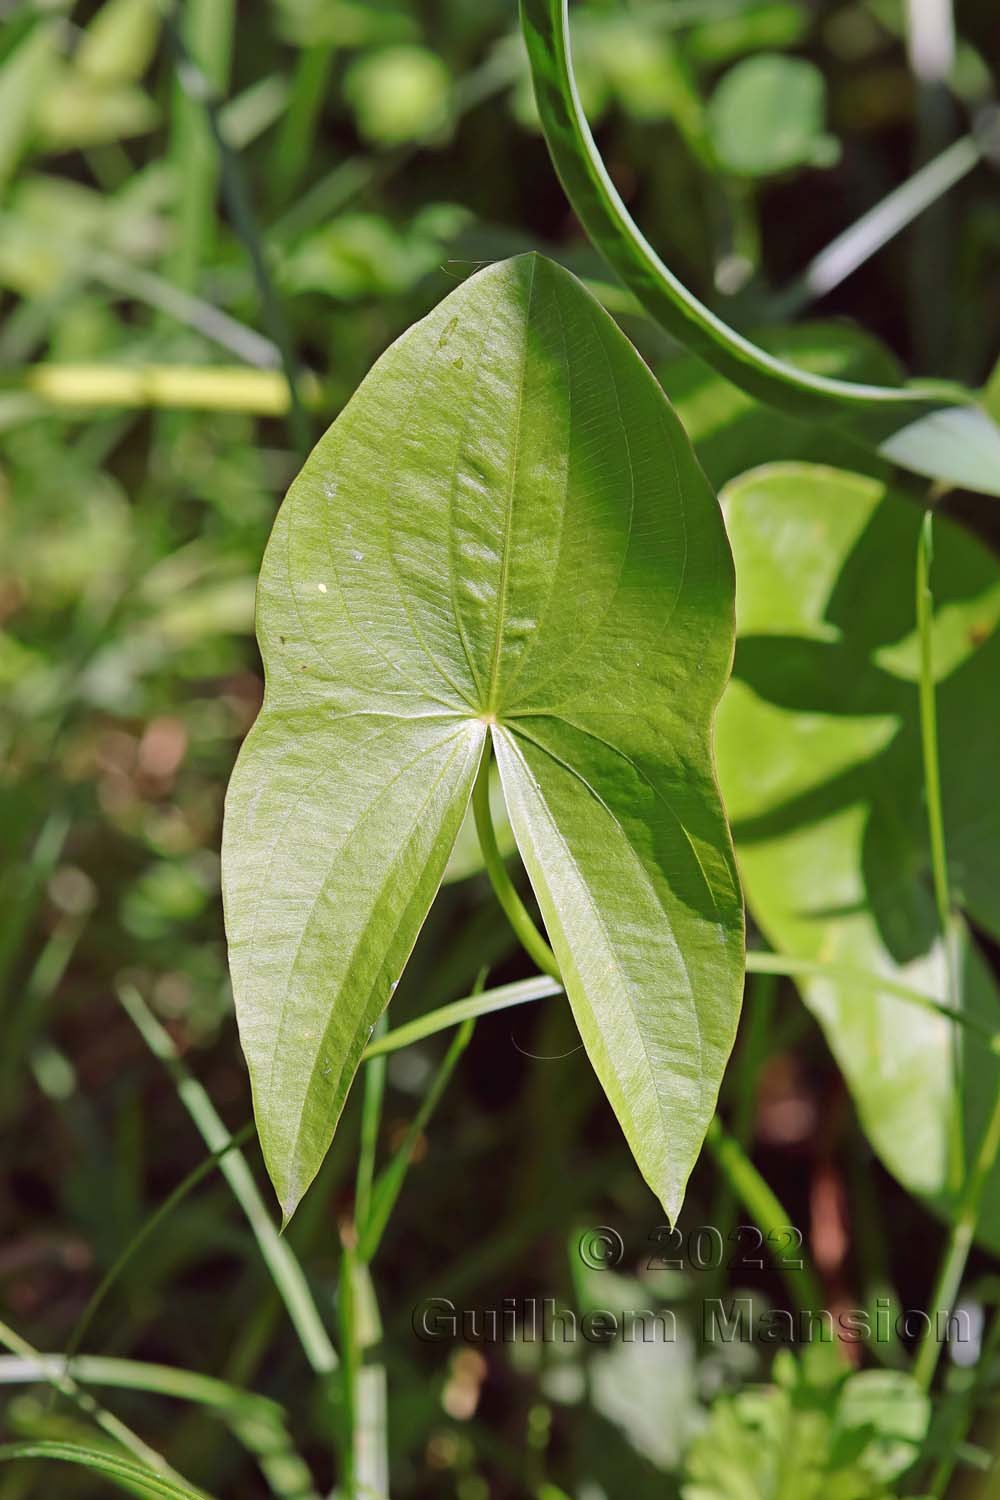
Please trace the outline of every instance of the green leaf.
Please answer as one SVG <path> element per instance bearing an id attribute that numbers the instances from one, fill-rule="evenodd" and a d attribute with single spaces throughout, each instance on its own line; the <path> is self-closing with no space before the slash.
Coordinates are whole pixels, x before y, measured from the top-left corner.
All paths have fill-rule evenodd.
<path id="1" fill-rule="evenodd" d="M 743 965 L 742 904 L 710 754 L 710 722 L 730 667 L 733 571 L 717 504 L 657 383 L 611 319 L 565 270 L 532 255 L 491 267 L 469 280 L 387 352 L 311 456 L 279 514 L 259 580 L 258 629 L 268 678 L 264 709 L 238 761 L 227 802 L 223 878 L 235 998 L 263 1150 L 284 1211 L 290 1214 L 319 1166 L 370 1032 L 393 990 L 445 869 L 490 734 L 515 835 L 538 898 L 586 1047 L 648 1182 L 674 1214 L 712 1112 L 738 1015 Z"/>
<path id="2" fill-rule="evenodd" d="M 375 145 L 393 146 L 442 134 L 450 123 L 452 108 L 452 82 L 446 66 L 436 54 L 421 46 L 401 44 L 375 51 L 359 58 L 349 66 L 344 79 L 345 95 L 354 108 L 360 133 Z"/>
<path id="3" fill-rule="evenodd" d="M 44 98 L 59 64 L 59 23 L 49 19 L 37 19 L 0 62 L 0 189 L 5 186 L 33 135 L 39 103 Z"/>
<path id="4" fill-rule="evenodd" d="M 1000 497 L 1000 425 L 985 411 L 975 406 L 933 412 L 904 427 L 881 445 L 880 452 L 892 461 L 916 473 L 949 485 Z"/>
<path id="5" fill-rule="evenodd" d="M 810 62 L 773 53 L 760 53 L 730 68 L 717 86 L 708 106 L 709 127 L 718 159 L 726 170 L 746 177 L 765 177 L 807 166 L 829 166 L 838 158 L 838 143 L 824 132 L 826 95 L 824 75 Z"/>
<path id="6" fill-rule="evenodd" d="M 80 1466 L 107 1477 L 124 1489 L 161 1497 L 165 1500 L 205 1500 L 204 1492 L 194 1489 L 106 1450 L 91 1449 L 72 1443 L 56 1441 L 36 1441 L 0 1446 L 0 1462 L 28 1459 L 58 1460 Z"/>
<path id="7" fill-rule="evenodd" d="M 919 650 L 914 620 L 914 568 L 921 511 L 876 480 L 815 466 L 788 464 L 758 470 L 727 487 L 723 501 L 738 570 L 738 640 L 733 679 L 718 715 L 717 757 L 751 911 L 768 940 L 781 953 L 853 966 L 941 997 L 948 993 L 948 966 L 933 897 L 918 717 Z M 803 997 L 823 1026 L 876 1151 L 904 1185 L 950 1211 L 956 1199 L 949 1149 L 956 1108 L 964 1115 L 966 1151 L 974 1151 L 997 1086 L 997 1060 L 961 1027 L 886 992 L 875 994 L 840 978 L 816 976 L 799 981 Z M 952 896 L 991 935 L 1000 935 L 1000 813 L 994 791 L 1000 732 L 995 686 L 1000 670 L 1000 571 L 986 549 L 943 516 L 936 523 L 933 635 L 946 837 Z M 987 966 L 958 922 L 959 1003 L 993 1029 L 1000 1025 L 1000 1003 Z M 1000 1196 L 988 1194 L 980 1233 L 989 1243 L 1000 1243 Z"/>
<path id="8" fill-rule="evenodd" d="M 715 1401 L 708 1424 L 688 1453 L 681 1493 L 684 1500 L 892 1500 L 887 1486 L 914 1464 L 928 1429 L 931 1401 L 909 1374 L 870 1370 L 820 1381 L 810 1369 L 808 1359 L 800 1363 L 786 1350 L 774 1360 L 775 1385 L 750 1388 Z"/>
<path id="9" fill-rule="evenodd" d="M 841 421 L 855 439 L 875 447 L 910 424 L 942 408 L 976 408 L 976 394 L 958 385 L 942 381 L 919 381 L 900 387 L 854 383 L 799 369 L 750 342 L 699 301 L 666 266 L 633 221 L 600 156 L 584 114 L 573 73 L 569 34 L 568 0 L 521 0 L 522 21 L 541 121 L 552 159 L 571 205 L 591 240 L 650 315 L 688 348 L 754 398 L 796 415 L 826 422 Z M 975 466 L 975 488 L 994 494 L 997 481 L 993 464 Z M 968 476 L 957 482 L 947 461 L 933 476 L 948 482 L 969 483 Z M 897 462 L 908 462 L 909 447 L 903 443 L 894 456 Z"/>

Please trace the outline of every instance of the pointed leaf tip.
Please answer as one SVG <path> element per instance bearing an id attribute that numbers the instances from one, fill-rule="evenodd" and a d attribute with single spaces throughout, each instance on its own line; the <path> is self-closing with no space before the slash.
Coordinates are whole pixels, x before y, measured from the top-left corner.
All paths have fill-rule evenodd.
<path id="1" fill-rule="evenodd" d="M 717 503 L 661 390 L 617 326 L 567 271 L 534 254 L 489 267 L 468 280 L 387 351 L 311 456 L 279 512 L 261 573 L 257 626 L 268 682 L 263 710 L 242 751 L 227 798 L 223 886 L 236 1006 L 265 1158 L 287 1221 L 322 1161 L 362 1052 L 427 914 L 467 806 L 489 726 L 512 825 L 561 967 L 582 1038 L 644 1174 L 673 1217 L 709 1121 L 737 1022 L 742 984 L 742 906 L 729 836 L 711 765 L 711 720 L 729 670 L 733 630 L 733 567 Z"/>

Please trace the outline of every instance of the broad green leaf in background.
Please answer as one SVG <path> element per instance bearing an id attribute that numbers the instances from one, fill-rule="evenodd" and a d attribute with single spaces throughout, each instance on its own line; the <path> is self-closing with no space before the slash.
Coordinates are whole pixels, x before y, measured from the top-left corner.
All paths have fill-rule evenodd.
<path id="1" fill-rule="evenodd" d="M 694 296 L 667 267 L 633 221 L 606 168 L 592 136 L 576 86 L 570 48 L 568 0 L 521 0 L 521 15 L 541 122 L 552 159 L 569 201 L 593 243 L 650 315 L 678 340 L 748 394 L 779 409 L 812 420 L 840 423 L 855 439 L 875 448 L 891 439 L 891 460 L 945 482 L 1000 496 L 1000 431 L 972 391 L 951 382 L 922 380 L 902 386 L 856 383 L 814 373 L 783 361 L 737 332 Z M 972 413 L 978 433 L 974 451 L 955 441 L 952 417 Z M 949 420 L 929 427 L 920 420 L 942 411 Z"/>
<path id="2" fill-rule="evenodd" d="M 738 572 L 738 638 L 734 675 L 717 718 L 719 768 L 751 911 L 769 941 L 782 953 L 851 965 L 939 996 L 948 994 L 948 966 L 932 893 L 918 716 L 918 648 L 914 622 L 914 563 L 921 512 L 874 479 L 801 463 L 761 468 L 728 486 L 723 501 Z M 884 1162 L 906 1186 L 947 1210 L 953 1197 L 948 1147 L 956 1108 L 964 1115 L 966 1152 L 975 1151 L 998 1083 L 996 1059 L 955 1025 L 886 994 L 865 993 L 840 980 L 808 979 L 799 988 L 822 1025 L 856 1102 L 863 1125 Z M 946 841 L 952 896 L 979 926 L 1000 937 L 1000 813 L 994 788 L 1000 749 L 1000 635 L 1000 569 L 980 544 L 942 516 L 937 523 L 932 585 L 935 601 L 933 652 L 937 691 Z M 961 1005 L 1000 1027 L 1000 1003 L 987 966 L 957 918 Z M 987 1192 L 980 1232 L 986 1240 L 1000 1244 L 1000 1194 Z"/>
<path id="3" fill-rule="evenodd" d="M 363 55 L 351 63 L 345 75 L 344 88 L 347 99 L 353 107 L 361 135 L 376 145 L 391 146 L 442 134 L 448 127 L 451 115 L 452 81 L 445 65 L 436 54 L 421 46 L 400 44 Z"/>
<path id="4" fill-rule="evenodd" d="M 587 1050 L 646 1178 L 673 1215 L 711 1115 L 738 1016 L 743 966 L 742 905 L 710 754 L 710 720 L 730 668 L 733 570 L 717 503 L 659 386 L 611 319 L 566 271 L 534 255 L 495 265 L 469 280 L 388 350 L 310 458 L 280 512 L 260 575 L 258 628 L 267 676 L 266 704 L 237 764 L 227 801 L 223 879 L 235 999 L 265 1159 L 287 1216 L 319 1167 L 369 1033 L 391 994 L 445 869 L 489 736 L 495 748 L 508 809 Z"/>
<path id="5" fill-rule="evenodd" d="M 808 1359 L 801 1364 L 785 1349 L 774 1360 L 774 1385 L 748 1388 L 732 1396 L 722 1395 L 714 1403 L 707 1426 L 689 1450 L 681 1492 L 683 1500 L 891 1500 L 895 1481 L 914 1465 L 929 1424 L 931 1402 L 909 1374 L 874 1369 L 818 1381 L 810 1371 Z"/>
<path id="6" fill-rule="evenodd" d="M 745 177 L 766 177 L 809 166 L 829 166 L 838 158 L 838 142 L 825 131 L 826 93 L 823 74 L 807 60 L 761 52 L 729 69 L 717 86 L 708 105 L 709 126 L 717 158 L 724 169 Z"/>
<path id="7" fill-rule="evenodd" d="M 4 188 L 34 132 L 38 105 L 59 65 L 58 24 L 55 20 L 38 18 L 27 26 L 0 63 L 0 188 Z"/>

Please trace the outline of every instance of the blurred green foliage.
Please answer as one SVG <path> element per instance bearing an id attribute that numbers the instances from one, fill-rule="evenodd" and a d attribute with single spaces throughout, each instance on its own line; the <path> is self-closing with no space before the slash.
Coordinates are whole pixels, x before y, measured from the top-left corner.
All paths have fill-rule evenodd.
<path id="1" fill-rule="evenodd" d="M 592 281 L 664 381 L 715 484 L 763 460 L 863 462 L 824 433 L 761 410 L 639 320 L 572 222 L 540 139 L 512 0 L 261 0 L 237 7 L 222 0 L 10 0 L 0 15 L 0 564 L 0 1121 L 0 1295 L 7 1319 L 45 1350 L 63 1349 L 94 1288 L 142 1223 L 207 1151 L 115 996 L 123 981 L 138 988 L 234 1130 L 251 1110 L 231 1015 L 218 890 L 218 837 L 228 772 L 263 693 L 251 622 L 255 579 L 275 508 L 300 462 L 278 347 L 286 345 L 315 440 L 389 342 L 479 262 L 540 246 Z M 701 1348 L 696 1306 L 727 1274 L 684 1269 L 664 1291 L 647 1268 L 659 1212 L 635 1173 L 558 1000 L 483 1020 L 414 1161 L 378 1258 L 394 1497 L 574 1497 L 735 1496 L 725 1479 L 801 1440 L 815 1460 L 820 1494 L 882 1495 L 900 1470 L 868 1463 L 879 1431 L 851 1447 L 848 1487 L 836 1465 L 852 1383 L 816 1394 L 793 1369 L 756 1344 Z M 993 0 L 956 3 L 957 45 L 931 80 L 914 76 L 901 0 L 583 0 L 572 8 L 581 93 L 613 175 L 650 238 L 727 319 L 808 368 L 889 380 L 897 366 L 983 383 L 990 374 L 1000 322 L 1000 214 L 991 126 L 1000 44 Z M 871 1158 L 820 1030 L 784 985 L 747 1093 L 735 1071 L 722 1096 L 821 1262 L 826 1295 L 921 1303 L 943 1231 Z M 246 1223 L 214 1172 L 164 1218 L 100 1311 L 84 1351 L 208 1373 L 280 1401 L 319 1490 L 332 1485 L 330 1391 L 306 1367 Z M 551 1296 L 582 1312 L 589 1296 L 674 1307 L 682 1334 L 646 1367 L 628 1346 L 423 1345 L 411 1335 L 410 1310 L 436 1293 L 477 1309 L 511 1296 Z M 485 963 L 503 980 L 525 973 L 466 840 L 392 1005 L 394 1025 L 468 991 Z M 209 1406 L 118 1388 L 101 1396 L 183 1473 L 223 1500 L 280 1492 Z M 797 279 L 813 257 L 923 163 L 972 130 L 989 149 L 945 198 L 815 304 Z M 338 1298 L 341 1224 L 350 1217 L 361 1108 L 353 1096 L 326 1169 L 289 1233 L 324 1314 Z M 96 1439 L 75 1405 L 11 1383 L 2 1400 L 8 1437 Z M 398 1145 L 441 1054 L 440 1037 L 390 1060 L 381 1148 Z M 581 1223 L 620 1226 L 629 1284 L 582 1288 L 567 1237 Z M 107 1482 L 80 1470 L 2 1466 L 0 1500 L 105 1495 Z M 708 1162 L 693 1181 L 685 1224 L 716 1223 L 725 1195 Z M 161 406 L 143 372 L 178 366 L 219 377 Z M 133 400 L 109 404 L 74 368 L 133 373 Z M 954 509 L 996 547 L 995 510 L 967 495 Z M 729 1277 L 778 1302 L 782 1283 L 767 1264 Z M 268 376 L 268 399 L 240 384 L 236 370 Z M 70 375 L 53 395 L 38 374 L 52 364 Z M 872 1389 L 853 1388 L 876 1430 Z M 788 328 L 790 308 L 818 325 Z"/>

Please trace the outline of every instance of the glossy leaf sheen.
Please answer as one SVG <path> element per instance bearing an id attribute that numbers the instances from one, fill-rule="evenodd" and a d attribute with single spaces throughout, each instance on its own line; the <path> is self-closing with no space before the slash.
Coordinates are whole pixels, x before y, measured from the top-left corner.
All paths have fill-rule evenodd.
<path id="1" fill-rule="evenodd" d="M 718 506 L 658 385 L 614 323 L 567 272 L 533 255 L 494 266 L 472 278 L 388 350 L 308 461 L 277 518 L 261 575 L 257 625 L 268 678 L 264 709 L 242 752 L 229 792 L 224 847 L 224 888 L 236 1005 L 266 1161 L 286 1214 L 293 1210 L 324 1155 L 361 1053 L 400 973 L 444 871 L 490 733 L 508 809 L 586 1047 L 646 1178 L 673 1214 L 712 1113 L 737 1019 L 743 967 L 742 904 L 710 755 L 710 721 L 731 665 L 733 569 Z"/>
<path id="2" fill-rule="evenodd" d="M 718 715 L 719 765 L 751 911 L 778 952 L 861 968 L 944 998 L 948 993 L 948 968 L 932 891 L 918 714 L 919 651 L 914 622 L 914 566 L 921 511 L 875 480 L 804 463 L 758 469 L 727 487 L 723 502 L 738 569 L 738 639 L 734 675 Z M 975 1153 L 998 1082 L 997 1060 L 962 1028 L 890 994 L 819 976 L 799 982 L 803 996 L 823 1026 L 875 1148 L 904 1185 L 950 1211 L 956 1201 L 948 1148 L 958 1088 L 967 1156 Z M 937 518 L 931 582 L 936 604 L 933 637 L 946 840 L 952 899 L 994 937 L 1000 936 L 1000 815 L 994 790 L 1000 740 L 996 685 L 1000 671 L 1000 571 L 981 545 L 944 517 Z M 957 922 L 959 1003 L 993 1029 L 1000 1027 L 1000 1002 L 987 965 Z M 988 1189 L 979 1234 L 1000 1244 L 1000 1195 Z"/>

